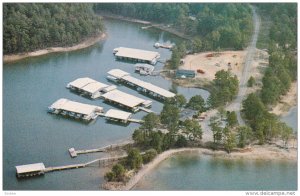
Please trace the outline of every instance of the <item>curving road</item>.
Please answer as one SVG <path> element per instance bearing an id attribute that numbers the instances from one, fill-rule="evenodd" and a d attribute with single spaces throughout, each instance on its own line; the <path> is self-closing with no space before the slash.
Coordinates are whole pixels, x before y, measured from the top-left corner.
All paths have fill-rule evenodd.
<path id="1" fill-rule="evenodd" d="M 257 16 L 256 9 L 252 6 L 251 6 L 253 14 L 253 19 L 254 29 L 250 44 L 246 50 L 247 50 L 247 54 L 245 58 L 245 61 L 242 73 L 241 74 L 239 86 L 239 91 L 237 96 L 235 100 L 234 100 L 228 105 L 224 108 L 228 111 L 236 111 L 237 115 L 237 118 L 240 125 L 245 125 L 245 123 L 241 116 L 240 110 L 242 109 L 242 102 L 246 95 L 247 89 L 247 82 L 251 74 L 250 72 L 251 70 L 251 65 L 252 65 L 255 53 L 257 40 L 258 38 L 260 24 L 260 20 L 258 14 Z M 216 108 L 207 112 L 207 117 L 201 124 L 203 131 L 203 140 L 206 141 L 212 141 L 212 132 L 210 131 L 209 122 L 210 117 L 214 116 L 217 112 Z"/>

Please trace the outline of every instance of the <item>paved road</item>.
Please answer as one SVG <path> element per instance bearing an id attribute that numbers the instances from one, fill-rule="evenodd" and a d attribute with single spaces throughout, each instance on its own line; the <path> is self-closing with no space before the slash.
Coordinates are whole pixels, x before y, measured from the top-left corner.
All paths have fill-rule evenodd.
<path id="1" fill-rule="evenodd" d="M 250 72 L 254 57 L 256 48 L 256 45 L 258 37 L 260 24 L 260 20 L 258 16 L 254 7 L 252 7 L 253 15 L 254 32 L 253 33 L 250 44 L 246 50 L 248 51 L 245 60 L 244 66 L 241 77 L 239 85 L 239 91 L 236 99 L 228 105 L 225 109 L 229 111 L 236 111 L 239 124 L 241 125 L 245 125 L 245 121 L 241 118 L 241 114 L 240 111 L 242 107 L 242 102 L 245 97 L 247 89 L 247 82 L 250 76 Z M 217 110 L 216 109 L 208 111 L 207 116 L 207 117 L 201 124 L 203 130 L 203 140 L 206 141 L 212 141 L 212 132 L 210 131 L 209 122 L 210 117 L 214 116 L 217 112 Z"/>

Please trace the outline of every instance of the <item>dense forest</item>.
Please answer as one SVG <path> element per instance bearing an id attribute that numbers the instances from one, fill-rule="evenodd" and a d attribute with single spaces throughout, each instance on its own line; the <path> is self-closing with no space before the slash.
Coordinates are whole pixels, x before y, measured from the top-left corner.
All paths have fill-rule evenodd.
<path id="1" fill-rule="evenodd" d="M 285 145 L 292 134 L 292 129 L 284 123 L 280 121 L 278 117 L 268 112 L 268 108 L 270 108 L 280 100 L 280 96 L 286 94 L 290 87 L 292 81 L 297 80 L 297 58 L 295 53 L 297 45 L 297 4 L 286 3 L 284 4 L 257 4 L 259 11 L 262 15 L 269 15 L 271 24 L 267 42 L 269 54 L 269 65 L 265 71 L 262 82 L 263 86 L 261 90 L 255 94 L 253 93 L 246 98 L 243 103 L 243 112 L 244 116 L 252 130 L 252 136 L 259 141 L 260 144 L 268 142 L 275 138 L 280 138 L 284 141 Z"/>
<path id="2" fill-rule="evenodd" d="M 224 4 L 218 3 L 214 4 L 186 3 L 118 3 L 119 4 L 111 3 L 105 3 L 101 4 L 95 4 L 94 8 L 96 12 L 104 12 L 151 21 L 154 22 L 168 24 L 172 27 L 180 31 L 197 38 L 198 46 L 195 52 L 220 48 L 231 48 L 240 49 L 246 46 L 250 38 L 253 26 L 252 23 L 252 12 L 250 6 L 247 4 Z M 200 41 L 200 48 L 199 45 L 199 39 Z"/>
<path id="3" fill-rule="evenodd" d="M 18 53 L 32 51 L 49 47 L 58 46 L 69 46 L 79 42 L 90 36 L 96 35 L 103 31 L 104 27 L 102 22 L 99 16 L 95 15 L 91 4 L 80 4 L 74 3 L 70 4 L 64 3 L 5 3 L 3 6 L 3 44 L 4 54 Z"/>

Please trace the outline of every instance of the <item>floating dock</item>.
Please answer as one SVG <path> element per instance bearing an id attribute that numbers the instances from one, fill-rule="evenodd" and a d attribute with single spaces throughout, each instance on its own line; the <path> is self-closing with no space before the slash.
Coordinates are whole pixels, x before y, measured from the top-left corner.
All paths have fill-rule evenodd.
<path id="1" fill-rule="evenodd" d="M 154 65 L 155 65 L 157 61 L 160 57 L 160 54 L 157 52 L 143 50 L 123 47 L 114 48 L 113 52 L 115 55 L 117 59 L 125 60 L 129 60 L 144 63 L 148 63 Z"/>
<path id="2" fill-rule="evenodd" d="M 68 83 L 66 87 L 81 94 L 89 97 L 93 99 L 99 98 L 101 95 L 102 94 L 110 91 L 116 89 L 116 86 L 112 85 L 109 85 L 102 83 L 99 82 L 87 77 L 83 78 L 79 78 L 69 83 Z"/>
<path id="3" fill-rule="evenodd" d="M 86 104 L 81 103 L 73 101 L 63 98 L 61 98 L 48 107 L 48 112 L 56 114 L 60 114 L 66 116 L 72 117 L 76 119 L 82 119 L 86 121 L 89 121 L 97 118 L 97 116 L 101 113 L 103 113 L 103 109 L 102 107 Z"/>
<path id="4" fill-rule="evenodd" d="M 132 114 L 132 113 L 122 111 L 113 109 L 111 109 L 106 112 L 105 117 L 107 120 L 120 121 L 124 123 L 127 123 L 130 118 L 131 118 Z"/>
<path id="5" fill-rule="evenodd" d="M 171 98 L 175 96 L 175 94 L 169 91 L 159 87 L 152 84 L 133 77 L 128 73 L 119 69 L 113 69 L 108 72 L 110 78 L 114 78 L 116 81 L 124 83 L 132 87 L 133 87 L 140 92 L 146 93 L 151 96 L 157 98 L 162 99 Z"/>
<path id="6" fill-rule="evenodd" d="M 155 49 L 156 48 L 160 48 L 171 49 L 173 48 L 173 45 L 171 44 L 161 44 L 157 42 L 157 43 L 154 44 Z"/>
<path id="7" fill-rule="evenodd" d="M 140 111 L 139 110 L 139 106 L 148 107 L 149 107 L 152 105 L 152 101 L 148 100 L 145 100 L 140 98 L 123 92 L 116 89 L 108 92 L 100 96 L 105 100 L 105 101 L 117 104 L 121 106 L 134 112 Z"/>

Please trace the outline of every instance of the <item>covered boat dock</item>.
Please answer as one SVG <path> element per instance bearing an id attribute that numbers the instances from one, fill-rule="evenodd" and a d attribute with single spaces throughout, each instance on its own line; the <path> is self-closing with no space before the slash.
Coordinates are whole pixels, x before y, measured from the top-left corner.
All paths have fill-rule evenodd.
<path id="1" fill-rule="evenodd" d="M 104 93 L 116 89 L 116 87 L 117 86 L 104 84 L 90 78 L 86 77 L 84 78 L 79 78 L 67 84 L 67 88 L 83 94 L 84 95 L 91 97 L 93 99 L 99 98 L 103 92 Z"/>
<path id="2" fill-rule="evenodd" d="M 143 50 L 123 47 L 114 48 L 113 52 L 115 55 L 117 59 L 125 60 L 129 60 L 144 63 L 148 63 L 154 65 L 155 65 L 157 61 L 160 57 L 160 54 L 157 52 Z"/>
<path id="3" fill-rule="evenodd" d="M 149 100 L 145 100 L 140 98 L 123 92 L 116 89 L 117 90 L 110 91 L 106 93 L 101 96 L 105 101 L 113 103 L 118 104 L 121 106 L 134 112 L 136 112 L 139 110 L 139 106 L 146 107 L 150 107 L 152 103 L 153 102 Z"/>
<path id="4" fill-rule="evenodd" d="M 40 175 L 44 174 L 45 169 L 45 165 L 42 163 L 33 163 L 35 164 L 31 164 L 16 166 L 16 174 L 18 178 L 23 177 L 28 177 L 33 176 Z"/>
<path id="5" fill-rule="evenodd" d="M 97 118 L 98 115 L 103 112 L 103 108 L 98 106 L 86 104 L 81 103 L 72 101 L 64 98 L 61 98 L 48 107 L 48 112 L 56 114 L 59 114 L 72 117 L 76 119 L 82 119 L 88 121 Z"/>
<path id="6" fill-rule="evenodd" d="M 130 122 L 129 121 L 130 117 L 131 119 L 132 113 L 122 111 L 114 109 L 111 109 L 106 112 L 105 117 L 107 120 L 120 121 L 124 123 Z"/>
<path id="7" fill-rule="evenodd" d="M 152 96 L 153 97 L 161 99 L 171 98 L 175 96 L 175 94 L 169 91 L 152 84 L 141 80 L 134 77 L 130 76 L 130 74 L 126 72 L 119 69 L 113 69 L 108 72 L 108 74 L 112 77 L 114 77 L 117 81 L 122 82 L 132 87 L 141 92 L 146 93 Z"/>

